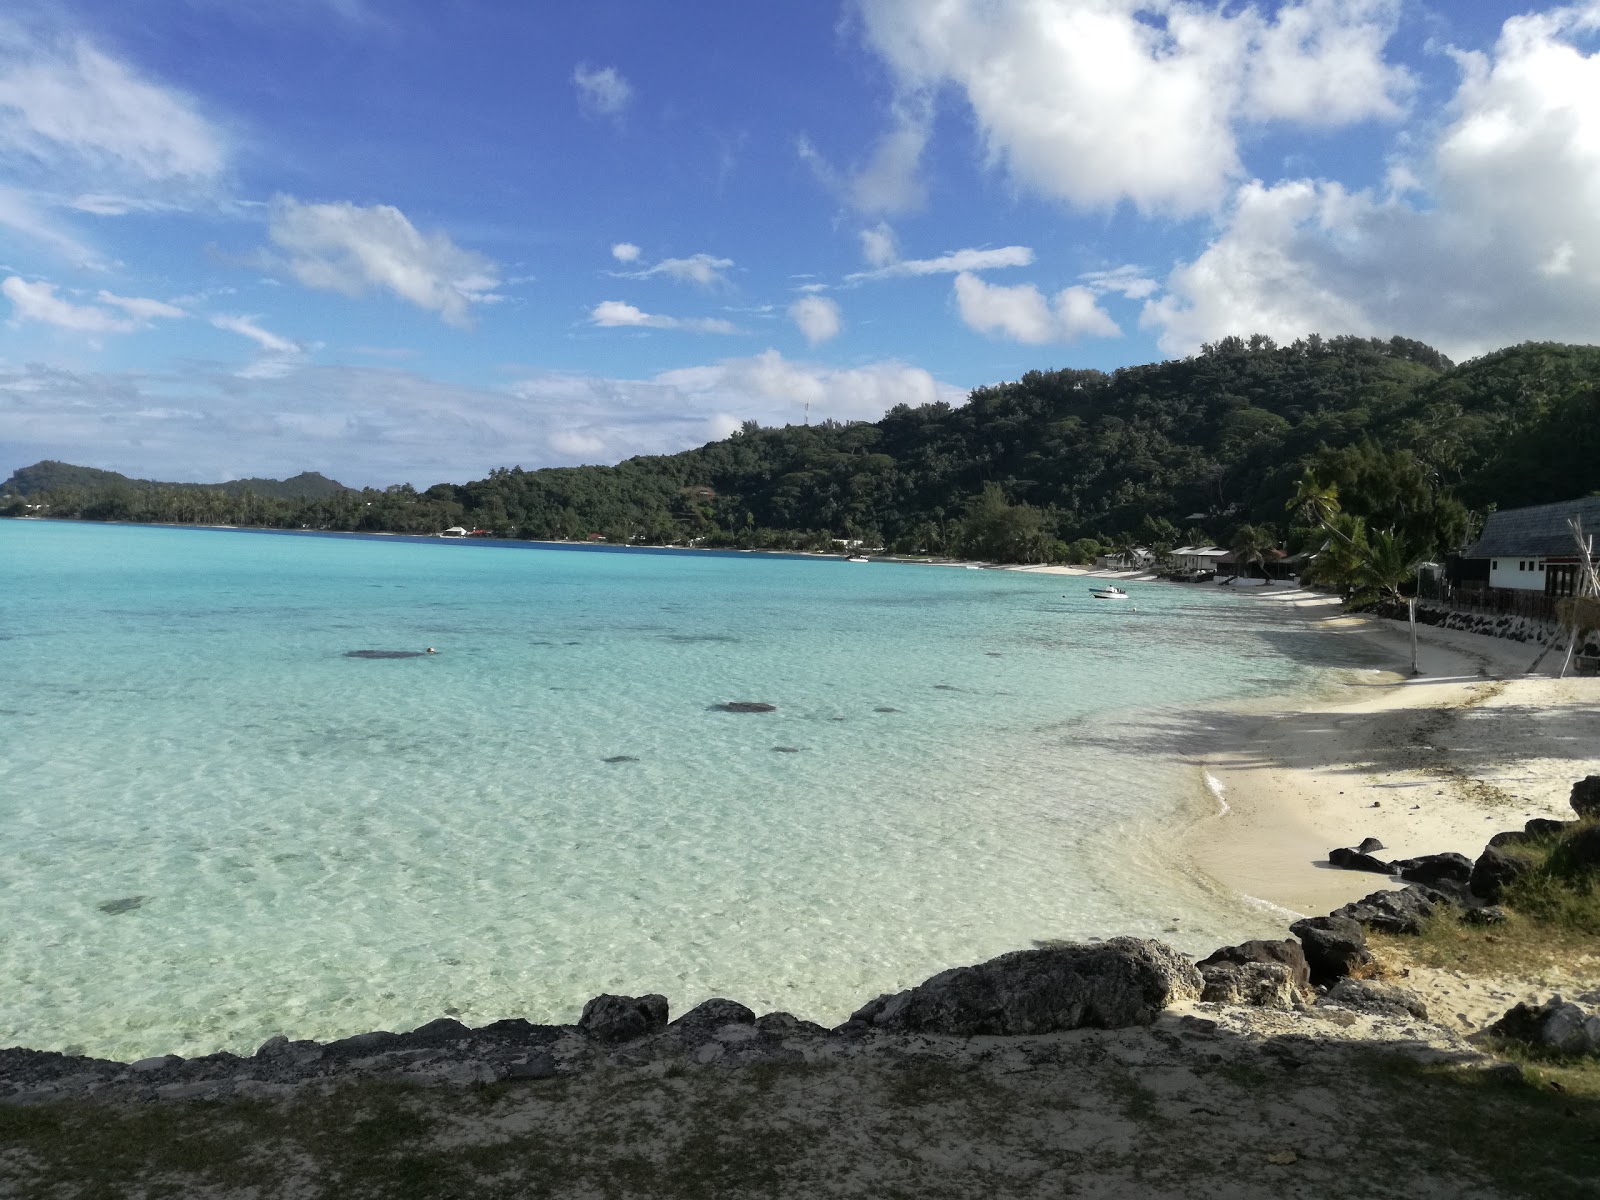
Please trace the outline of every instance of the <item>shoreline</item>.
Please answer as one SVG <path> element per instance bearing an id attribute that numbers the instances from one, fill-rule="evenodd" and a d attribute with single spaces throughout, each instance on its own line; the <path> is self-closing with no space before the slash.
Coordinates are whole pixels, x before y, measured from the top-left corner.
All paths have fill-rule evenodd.
<path id="1" fill-rule="evenodd" d="M 1525 673 L 1539 649 L 1527 643 L 1418 625 L 1419 676 L 1409 678 L 1409 630 L 1400 621 L 1343 612 L 1339 598 L 1284 585 L 1237 590 L 1242 602 L 1287 607 L 1305 630 L 1360 640 L 1394 658 L 1395 669 L 1373 673 L 1339 672 L 1326 694 L 1282 694 L 1209 712 L 1211 743 L 1183 756 L 1195 772 L 1197 792 L 1211 795 L 1218 804 L 1181 827 L 1176 862 L 1246 900 L 1301 914 L 1325 912 L 1378 890 L 1404 886 L 1394 878 L 1330 866 L 1327 851 L 1377 837 L 1391 859 L 1452 851 L 1477 856 L 1487 833 L 1534 818 L 1567 816 L 1570 780 L 1600 768 L 1594 730 L 1600 726 L 1600 678 L 1555 678 L 1549 659 L 1540 674 Z M 1149 573 L 1046 566 L 1015 568 L 1033 573 L 1130 580 L 1181 588 L 1205 587 L 1157 580 Z"/>

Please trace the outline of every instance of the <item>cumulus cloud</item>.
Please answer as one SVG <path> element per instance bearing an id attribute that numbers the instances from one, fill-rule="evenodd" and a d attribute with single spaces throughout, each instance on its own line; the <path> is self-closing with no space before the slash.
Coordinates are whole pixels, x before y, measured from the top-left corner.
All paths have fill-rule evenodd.
<path id="1" fill-rule="evenodd" d="M 880 222 L 876 226 L 861 230 L 859 234 L 863 258 L 870 268 L 882 268 L 894 263 L 899 257 L 899 248 L 893 229 L 886 223 Z"/>
<path id="2" fill-rule="evenodd" d="M 1492 54 L 1459 53 L 1463 77 L 1443 130 L 1404 175 L 1412 181 L 1403 191 L 1352 191 L 1326 180 L 1252 181 L 1238 188 L 1215 239 L 1202 253 L 1172 270 L 1164 294 L 1147 300 L 1141 323 L 1156 330 L 1167 353 L 1186 353 L 1223 334 L 1262 332 L 1284 341 L 1310 332 L 1413 336 L 1459 359 L 1529 337 L 1593 342 L 1600 294 L 1600 155 L 1600 54 L 1583 54 L 1575 37 L 1600 27 L 1600 3 L 1508 19 Z"/>
<path id="3" fill-rule="evenodd" d="M 638 260 L 642 252 L 640 247 L 634 244 L 626 242 L 615 243 L 611 248 L 611 253 L 615 260 L 624 264 L 634 262 Z"/>
<path id="4" fill-rule="evenodd" d="M 1281 5 L 1271 17 L 1252 6 L 1235 9 L 1183 0 L 1091 0 L 1072 4 L 1017 0 L 858 0 L 867 43 L 889 63 L 900 94 L 890 120 L 891 132 L 904 127 L 903 108 L 948 87 L 965 97 L 981 134 L 990 163 L 1004 166 L 1020 185 L 1084 208 L 1109 208 L 1126 199 L 1142 211 L 1187 214 L 1219 206 L 1239 171 L 1239 128 L 1272 120 L 1327 127 L 1400 115 L 1413 85 L 1408 72 L 1383 61 L 1384 48 L 1397 23 L 1399 0 L 1302 0 Z"/>
<path id="5" fill-rule="evenodd" d="M 278 197 L 272 205 L 269 238 L 288 255 L 288 271 L 305 286 L 359 297 L 371 288 L 386 290 L 425 310 L 437 312 L 448 324 L 470 326 L 472 305 L 498 301 L 499 267 L 486 257 L 459 247 L 443 231 L 425 234 L 416 229 L 399 209 L 386 205 L 359 206 L 349 203 L 305 204 L 291 197 Z"/>
<path id="6" fill-rule="evenodd" d="M 733 260 L 704 253 L 698 253 L 688 257 L 664 259 L 645 269 L 621 274 L 623 278 L 644 279 L 659 276 L 664 276 L 682 282 L 694 283 L 705 288 L 730 286 L 725 271 L 734 265 Z"/>
<path id="7" fill-rule="evenodd" d="M 840 370 L 793 360 L 771 352 L 636 380 L 541 372 L 500 390 L 447 384 L 402 369 L 291 364 L 274 376 L 250 376 L 205 367 L 171 376 L 76 372 L 40 366 L 0 368 L 0 424 L 15 465 L 50 457 L 144 476 L 195 481 L 257 476 L 285 477 L 303 470 L 319 470 L 348 484 L 465 482 L 501 465 L 539 466 L 614 461 L 636 454 L 671 453 L 726 436 L 745 419 L 771 424 L 800 421 L 808 401 L 813 417 L 873 419 L 897 403 L 962 402 L 964 394 L 915 367 L 892 361 Z"/>
<path id="8" fill-rule="evenodd" d="M 1150 277 L 1142 268 L 1129 264 L 1114 268 L 1083 273 L 1080 277 L 1091 290 L 1098 294 L 1114 293 L 1131 300 L 1142 300 L 1160 290 L 1160 283 Z"/>
<path id="9" fill-rule="evenodd" d="M 595 68 L 586 63 L 580 63 L 574 70 L 572 77 L 582 107 L 589 111 L 606 116 L 618 116 L 625 110 L 633 95 L 633 88 L 614 67 Z"/>
<path id="10" fill-rule="evenodd" d="M 922 208 L 927 197 L 920 176 L 920 161 L 931 134 L 932 110 L 926 95 L 903 95 L 892 107 L 890 125 L 866 161 L 850 171 L 835 168 L 809 138 L 801 135 L 796 144 L 797 153 L 821 184 L 847 204 L 864 213 L 899 214 Z"/>
<path id="11" fill-rule="evenodd" d="M 694 332 L 724 334 L 736 334 L 741 331 L 730 322 L 719 318 L 683 318 L 647 313 L 632 305 L 619 301 L 602 301 L 591 312 L 591 323 L 601 327 L 622 327 L 683 330 Z"/>
<path id="12" fill-rule="evenodd" d="M 182 317 L 186 315 L 183 309 L 154 299 L 118 296 L 103 290 L 97 295 L 101 306 L 77 304 L 57 295 L 55 285 L 43 280 L 30 282 L 13 275 L 0 282 L 0 290 L 12 303 L 14 320 L 37 322 L 80 333 L 126 333 L 148 327 L 154 319 Z"/>
<path id="13" fill-rule="evenodd" d="M 972 273 L 961 273 L 954 282 L 954 293 L 962 320 L 972 329 L 992 336 L 998 335 L 1029 344 L 1072 341 L 1084 336 L 1117 337 L 1122 332 L 1113 319 L 1098 305 L 1094 293 L 1086 287 L 1068 287 L 1049 300 L 1033 285 L 993 286 Z"/>
<path id="14" fill-rule="evenodd" d="M 812 294 L 801 297 L 789 307 L 788 314 L 811 345 L 818 345 L 834 337 L 841 331 L 842 325 L 839 305 L 830 298 Z"/>
<path id="15" fill-rule="evenodd" d="M 851 274 L 846 278 L 852 281 L 874 280 L 899 277 L 960 273 L 1031 265 L 1035 258 L 1031 248 L 1022 246 L 1007 246 L 993 249 L 968 248 L 949 252 L 936 258 L 896 261 L 869 271 Z"/>

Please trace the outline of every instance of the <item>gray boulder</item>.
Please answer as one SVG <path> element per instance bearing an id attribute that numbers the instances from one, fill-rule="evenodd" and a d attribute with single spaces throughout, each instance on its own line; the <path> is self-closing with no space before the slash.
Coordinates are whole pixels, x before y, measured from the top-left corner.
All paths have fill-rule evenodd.
<path id="1" fill-rule="evenodd" d="M 828 1031 L 822 1026 L 813 1022 L 804 1020 L 789 1013 L 780 1011 L 763 1015 L 756 1019 L 754 1026 L 763 1033 L 779 1037 L 813 1036 L 825 1036 Z"/>
<path id="2" fill-rule="evenodd" d="M 848 1025 L 895 1032 L 916 1032 L 970 1036 L 1036 1034 L 1082 1027 L 1117 1028 L 1149 1024 L 1173 1001 L 1198 998 L 1205 982 L 1190 960 L 1160 942 L 1123 937 L 1095 944 L 1073 944 L 1013 952 L 981 964 L 944 971 L 908 991 L 878 997 L 853 1014 Z"/>
<path id="3" fill-rule="evenodd" d="M 1355 849 L 1346 847 L 1329 850 L 1328 861 L 1333 865 L 1344 869 L 1364 871 L 1384 875 L 1393 874 L 1392 864 Z"/>
<path id="4" fill-rule="evenodd" d="M 1290 926 L 1291 932 L 1300 938 L 1312 982 L 1319 985 L 1332 983 L 1370 965 L 1374 960 L 1366 945 L 1363 929 L 1359 923 L 1345 916 L 1335 914 L 1324 917 L 1303 918 Z"/>
<path id="5" fill-rule="evenodd" d="M 1208 967 L 1226 963 L 1240 965 L 1255 963 L 1274 963 L 1287 967 L 1295 985 L 1302 991 L 1310 992 L 1310 972 L 1305 955 L 1299 943 L 1290 938 L 1281 941 L 1255 940 L 1219 949 L 1197 963 L 1198 970 L 1209 980 Z"/>
<path id="6" fill-rule="evenodd" d="M 1403 889 L 1378 891 L 1344 906 L 1333 915 L 1348 917 L 1367 929 L 1398 935 L 1416 935 L 1421 933 L 1424 923 L 1438 911 L 1439 907 L 1450 902 L 1448 897 L 1440 892 L 1422 885 L 1412 885 Z"/>
<path id="7" fill-rule="evenodd" d="M 1600 825 L 1593 825 L 1568 835 L 1551 856 L 1551 866 L 1565 873 L 1572 874 L 1584 873 L 1600 868 Z"/>
<path id="8" fill-rule="evenodd" d="M 1487 847 L 1474 864 L 1469 883 L 1471 894 L 1489 903 L 1499 903 L 1506 887 L 1530 869 L 1526 861 L 1492 845 Z"/>
<path id="9" fill-rule="evenodd" d="M 1517 1004 L 1487 1030 L 1490 1035 L 1539 1046 L 1563 1054 L 1600 1055 L 1600 1013 L 1590 1013 L 1556 995 L 1541 1005 Z"/>
<path id="10" fill-rule="evenodd" d="M 1581 818 L 1600 818 L 1600 775 L 1590 775 L 1574 784 L 1570 795 L 1570 804 L 1575 813 Z"/>
<path id="11" fill-rule="evenodd" d="M 1357 852 L 1363 854 L 1374 854 L 1378 851 L 1386 849 L 1385 845 L 1378 839 L 1374 837 L 1366 837 L 1356 848 Z"/>
<path id="12" fill-rule="evenodd" d="M 1433 886 L 1443 883 L 1466 885 L 1470 879 L 1473 861 L 1460 853 L 1446 852 L 1397 861 L 1394 865 L 1402 880 Z"/>
<path id="13" fill-rule="evenodd" d="M 1205 986 L 1200 999 L 1207 1002 L 1265 1008 L 1283 1011 L 1299 1011 L 1306 1007 L 1308 993 L 1296 980 L 1293 970 L 1283 963 L 1254 961 L 1243 963 L 1223 961 L 1199 967 Z"/>
<path id="14" fill-rule="evenodd" d="M 1394 985 L 1369 980 L 1341 979 L 1318 1004 L 1333 1004 L 1344 1008 L 1376 1015 L 1400 1017 L 1409 1016 L 1426 1021 L 1428 1014 L 1424 1001 L 1412 992 Z"/>
<path id="15" fill-rule="evenodd" d="M 597 1041 L 613 1043 L 633 1040 L 666 1028 L 668 1005 L 666 998 L 657 994 L 635 997 L 602 994 L 586 1002 L 577 1026 Z"/>
<path id="16" fill-rule="evenodd" d="M 1487 905 L 1466 909 L 1461 915 L 1460 920 L 1464 923 L 1485 926 L 1504 924 L 1508 919 L 1508 913 L 1503 907 L 1496 905 Z"/>
<path id="17" fill-rule="evenodd" d="M 730 1024 L 752 1025 L 757 1021 L 753 1011 L 741 1003 L 726 998 L 712 998 L 703 1002 L 672 1022 L 668 1028 L 684 1032 L 716 1030 Z"/>

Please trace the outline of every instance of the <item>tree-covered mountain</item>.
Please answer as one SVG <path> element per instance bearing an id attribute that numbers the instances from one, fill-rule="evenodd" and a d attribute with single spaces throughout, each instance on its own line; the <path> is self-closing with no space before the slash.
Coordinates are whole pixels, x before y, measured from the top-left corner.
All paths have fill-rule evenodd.
<path id="1" fill-rule="evenodd" d="M 304 472 L 284 480 L 249 478 L 214 484 L 169 483 L 128 477 L 116 472 L 74 465 L 52 460 L 45 460 L 18 470 L 0 486 L 0 496 L 34 496 L 44 492 L 89 491 L 118 488 L 144 491 L 197 489 L 216 490 L 235 496 L 251 493 L 260 497 L 288 499 L 314 499 L 350 490 L 343 485 L 316 472 Z"/>
<path id="2" fill-rule="evenodd" d="M 831 538 L 858 538 L 908 551 L 955 552 L 1010 559 L 1080 556 L 1098 544 L 1228 538 L 1247 523 L 1268 537 L 1291 537 L 1288 503 L 1307 473 L 1337 486 L 1347 512 L 1441 552 L 1460 544 L 1475 512 L 1600 492 L 1600 347 L 1536 343 L 1512 347 L 1459 366 L 1415 340 L 1311 337 L 1283 347 L 1259 336 L 1223 339 L 1194 357 L 1116 370 L 1033 371 L 1016 381 L 975 390 L 966 404 L 895 408 L 879 421 L 762 428 L 750 423 L 730 438 L 675 455 L 638 457 L 611 467 L 494 470 L 484 480 L 417 491 L 408 485 L 284 501 L 245 491 L 195 517 L 180 490 L 71 485 L 38 489 L 53 515 L 136 520 L 211 520 L 314 528 L 432 532 L 460 522 L 524 538 L 586 538 L 782 547 L 829 546 Z"/>

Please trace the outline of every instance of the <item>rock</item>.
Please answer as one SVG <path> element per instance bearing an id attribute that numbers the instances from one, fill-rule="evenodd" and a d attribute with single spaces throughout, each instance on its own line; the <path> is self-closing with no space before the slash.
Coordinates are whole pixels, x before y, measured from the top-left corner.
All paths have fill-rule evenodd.
<path id="1" fill-rule="evenodd" d="M 557 1068 L 553 1056 L 545 1052 L 537 1052 L 529 1055 L 524 1061 L 509 1063 L 504 1076 L 509 1079 L 541 1079 L 552 1078 L 557 1075 Z"/>
<path id="2" fill-rule="evenodd" d="M 1524 1080 L 1524 1075 L 1521 1067 L 1513 1062 L 1498 1062 L 1482 1068 L 1483 1077 L 1503 1085 L 1521 1084 Z"/>
<path id="3" fill-rule="evenodd" d="M 712 706 L 714 710 L 732 713 L 764 713 L 776 711 L 777 705 L 764 702 L 735 701 L 717 704 Z"/>
<path id="4" fill-rule="evenodd" d="M 172 1083 L 156 1087 L 156 1095 L 161 1099 L 175 1101 L 194 1099 L 201 1097 L 219 1088 L 222 1082 L 218 1080 L 205 1080 L 191 1083 Z"/>
<path id="5" fill-rule="evenodd" d="M 1575 827 L 1579 822 L 1562 821 L 1549 818 L 1532 818 L 1525 824 L 1524 831 L 1525 836 L 1529 838 L 1541 838 L 1560 834 Z"/>
<path id="6" fill-rule="evenodd" d="M 1464 855 L 1453 852 L 1446 852 L 1397 861 L 1393 864 L 1401 878 L 1406 881 L 1430 885 L 1445 883 L 1465 884 L 1469 881 L 1473 863 Z"/>
<path id="7" fill-rule="evenodd" d="M 1425 922 L 1435 914 L 1439 906 L 1450 903 L 1449 898 L 1440 891 L 1414 884 L 1403 889 L 1378 891 L 1342 907 L 1332 915 L 1348 917 L 1366 928 L 1392 934 L 1413 936 L 1421 933 Z"/>
<path id="8" fill-rule="evenodd" d="M 1286 1011 L 1297 1011 L 1306 1008 L 1306 992 L 1297 984 L 1292 968 L 1280 962 L 1218 962 L 1199 968 L 1205 981 L 1201 1001 L 1233 1005 L 1240 1005 Z"/>
<path id="9" fill-rule="evenodd" d="M 1394 985 L 1368 980 L 1345 978 L 1334 985 L 1318 1003 L 1332 1003 L 1351 1010 L 1388 1016 L 1410 1016 L 1425 1021 L 1428 1015 L 1426 1006 L 1422 999 L 1410 991 Z"/>
<path id="10" fill-rule="evenodd" d="M 604 763 L 609 764 L 637 763 L 641 760 L 635 756 L 625 755 L 617 755 L 602 759 Z"/>
<path id="11" fill-rule="evenodd" d="M 404 1040 L 401 1035 L 388 1031 L 375 1031 L 354 1035 L 328 1043 L 324 1047 L 325 1052 L 336 1055 L 364 1054 L 399 1046 Z"/>
<path id="12" fill-rule="evenodd" d="M 408 1045 L 419 1046 L 440 1045 L 470 1037 L 472 1031 L 460 1021 L 446 1017 L 442 1017 L 426 1024 L 408 1034 L 404 1035 L 403 1039 Z"/>
<path id="13" fill-rule="evenodd" d="M 1328 851 L 1328 860 L 1332 865 L 1350 870 L 1360 870 L 1385 875 L 1392 874 L 1392 865 L 1369 854 L 1346 847 Z"/>
<path id="14" fill-rule="evenodd" d="M 807 1036 L 811 1037 L 825 1035 L 828 1031 L 818 1024 L 798 1018 L 789 1013 L 780 1011 L 763 1015 L 755 1020 L 755 1027 L 763 1033 L 781 1037 Z"/>
<path id="15" fill-rule="evenodd" d="M 163 1055 L 141 1059 L 130 1064 L 129 1069 L 137 1073 L 148 1073 L 179 1065 L 184 1061 L 181 1057 L 174 1055 Z"/>
<path id="16" fill-rule="evenodd" d="M 256 1052 L 255 1057 L 260 1058 L 272 1058 L 281 1056 L 290 1048 L 290 1040 L 285 1035 L 275 1035 L 263 1043 Z"/>
<path id="17" fill-rule="evenodd" d="M 1380 840 L 1374 837 L 1366 837 L 1356 848 L 1358 853 L 1365 854 L 1374 854 L 1378 851 L 1386 848 Z"/>
<path id="18" fill-rule="evenodd" d="M 1508 920 L 1508 914 L 1505 909 L 1497 905 L 1488 905 L 1483 907 L 1470 908 L 1463 912 L 1460 919 L 1463 923 L 1488 926 L 1503 924 Z"/>
<path id="19" fill-rule="evenodd" d="M 132 896 L 102 903 L 97 906 L 98 910 L 109 915 L 116 915 L 135 910 L 143 906 L 146 896 Z"/>
<path id="20" fill-rule="evenodd" d="M 712 998 L 703 1002 L 672 1022 L 668 1028 L 685 1032 L 698 1030 L 711 1031 L 730 1024 L 755 1025 L 756 1019 L 754 1012 L 739 1002 L 722 998 Z"/>
<path id="21" fill-rule="evenodd" d="M 1600 818 L 1600 775 L 1590 775 L 1574 784 L 1571 791 L 1570 804 L 1575 813 L 1581 818 Z"/>
<path id="22" fill-rule="evenodd" d="M 1359 923 L 1345 916 L 1332 915 L 1325 917 L 1304 918 L 1291 925 L 1291 932 L 1300 938 L 1312 982 L 1316 984 L 1330 984 L 1371 964 L 1374 960 L 1366 946 L 1364 933 Z"/>
<path id="23" fill-rule="evenodd" d="M 1500 902 L 1506 887 L 1529 870 L 1528 862 L 1494 846 L 1488 846 L 1474 864 L 1469 883 L 1471 893 L 1478 898 L 1491 903 Z"/>
<path id="24" fill-rule="evenodd" d="M 1197 964 L 1198 970 L 1209 979 L 1206 968 L 1215 964 L 1230 963 L 1240 965 L 1251 963 L 1277 963 L 1287 967 L 1296 986 L 1302 991 L 1310 992 L 1310 973 L 1305 955 L 1299 943 L 1290 938 L 1280 941 L 1252 940 L 1233 946 L 1220 948 Z"/>
<path id="25" fill-rule="evenodd" d="M 1558 1053 L 1571 1054 L 1600 1055 L 1600 1013 L 1590 1013 L 1556 995 L 1540 1006 L 1518 1003 L 1486 1031 L 1495 1036 L 1540 1046 Z"/>
<path id="26" fill-rule="evenodd" d="M 1600 825 L 1593 825 L 1566 836 L 1551 856 L 1551 866 L 1565 874 L 1581 874 L 1600 868 Z"/>
<path id="27" fill-rule="evenodd" d="M 950 969 L 905 992 L 878 997 L 851 1016 L 850 1024 L 897 1032 L 921 1032 L 967 1036 L 1033 1034 L 1083 1027 L 1117 1028 L 1150 1024 L 1172 1001 L 1198 998 L 1205 982 L 1190 960 L 1160 942 L 1123 937 L 1095 944 L 1071 944 L 1009 953 L 979 965 Z"/>
<path id="28" fill-rule="evenodd" d="M 666 1028 L 668 1005 L 666 998 L 655 993 L 638 998 L 603 994 L 586 1002 L 578 1023 L 579 1028 L 596 1040 L 613 1043 L 633 1040 Z"/>
<path id="29" fill-rule="evenodd" d="M 382 660 L 419 658 L 425 656 L 426 651 L 392 650 L 353 650 L 345 652 L 344 657 L 356 659 L 371 659 Z"/>

